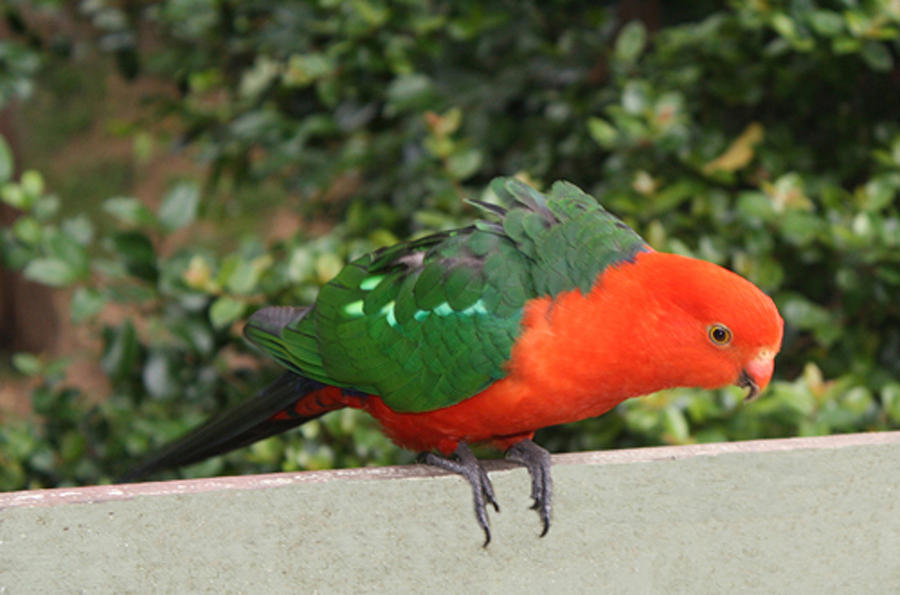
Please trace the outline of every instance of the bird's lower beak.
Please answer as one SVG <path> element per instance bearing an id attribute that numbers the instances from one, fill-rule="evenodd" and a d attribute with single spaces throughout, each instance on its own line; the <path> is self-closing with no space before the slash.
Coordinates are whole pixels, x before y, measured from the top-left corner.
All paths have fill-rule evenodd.
<path id="1" fill-rule="evenodd" d="M 736 384 L 737 386 L 749 389 L 744 399 L 745 403 L 753 400 L 758 397 L 761 390 L 759 386 L 750 376 L 746 370 L 742 370 L 741 374 Z"/>
<path id="2" fill-rule="evenodd" d="M 745 402 L 753 401 L 767 386 L 772 376 L 774 369 L 774 357 L 775 353 L 773 350 L 763 349 L 744 367 L 736 383 L 740 387 L 749 388 L 748 393 L 745 397 Z"/>

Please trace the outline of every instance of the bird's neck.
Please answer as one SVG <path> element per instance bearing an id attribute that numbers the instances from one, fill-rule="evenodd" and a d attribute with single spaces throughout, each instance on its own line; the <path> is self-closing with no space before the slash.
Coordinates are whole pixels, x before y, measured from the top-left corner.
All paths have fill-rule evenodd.
<path id="1" fill-rule="evenodd" d="M 685 384 L 683 363 L 667 351 L 669 345 L 677 344 L 677 335 L 685 331 L 678 316 L 666 310 L 638 269 L 656 258 L 657 253 L 645 253 L 637 256 L 635 262 L 613 267 L 604 272 L 590 292 L 585 294 L 575 290 L 531 302 L 527 308 L 523 322 L 525 330 L 514 351 L 511 366 L 516 374 L 528 375 L 530 383 L 544 384 L 577 400 L 595 416 L 625 399 Z M 668 340 L 660 341 L 661 334 Z"/>

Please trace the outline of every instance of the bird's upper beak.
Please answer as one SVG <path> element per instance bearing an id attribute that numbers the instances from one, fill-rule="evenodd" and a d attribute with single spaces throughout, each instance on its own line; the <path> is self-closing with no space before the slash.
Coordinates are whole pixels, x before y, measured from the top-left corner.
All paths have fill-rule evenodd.
<path id="1" fill-rule="evenodd" d="M 749 361 L 743 369 L 736 383 L 738 386 L 748 388 L 748 393 L 745 398 L 745 402 L 753 401 L 767 386 L 772 376 L 774 369 L 774 361 L 775 351 L 770 349 L 761 349 L 753 359 Z"/>

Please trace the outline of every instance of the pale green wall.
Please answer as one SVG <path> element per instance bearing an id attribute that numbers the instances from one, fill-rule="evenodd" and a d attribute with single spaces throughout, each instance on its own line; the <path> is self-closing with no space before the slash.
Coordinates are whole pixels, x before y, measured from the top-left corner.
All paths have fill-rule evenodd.
<path id="1" fill-rule="evenodd" d="M 427 476 L 421 467 L 223 479 L 208 481 L 0 494 L 0 593 L 91 592 L 388 592 L 818 593 L 900 593 L 900 432 L 827 438 L 564 455 L 554 459 L 555 504 L 550 535 L 538 540 L 538 516 L 528 509 L 528 480 L 524 469 L 504 470 L 491 473 L 503 512 L 491 514 L 494 542 L 485 550 L 473 516 L 468 485 L 455 476 Z"/>

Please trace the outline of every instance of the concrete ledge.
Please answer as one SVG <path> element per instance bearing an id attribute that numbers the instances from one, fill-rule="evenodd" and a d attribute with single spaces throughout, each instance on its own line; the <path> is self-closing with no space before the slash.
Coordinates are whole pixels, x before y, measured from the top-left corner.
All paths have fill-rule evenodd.
<path id="1" fill-rule="evenodd" d="M 371 468 L 32 491 L 0 494 L 0 592 L 121 591 L 337 592 L 396 591 L 489 592 L 553 590 L 557 592 L 887 592 L 900 585 L 900 432 L 554 455 L 555 494 L 553 524 L 548 536 L 538 540 L 539 522 L 530 505 L 528 473 L 499 460 L 488 463 L 503 512 L 490 515 L 495 541 L 485 550 L 472 513 L 469 487 L 462 479 L 425 466 Z"/>

